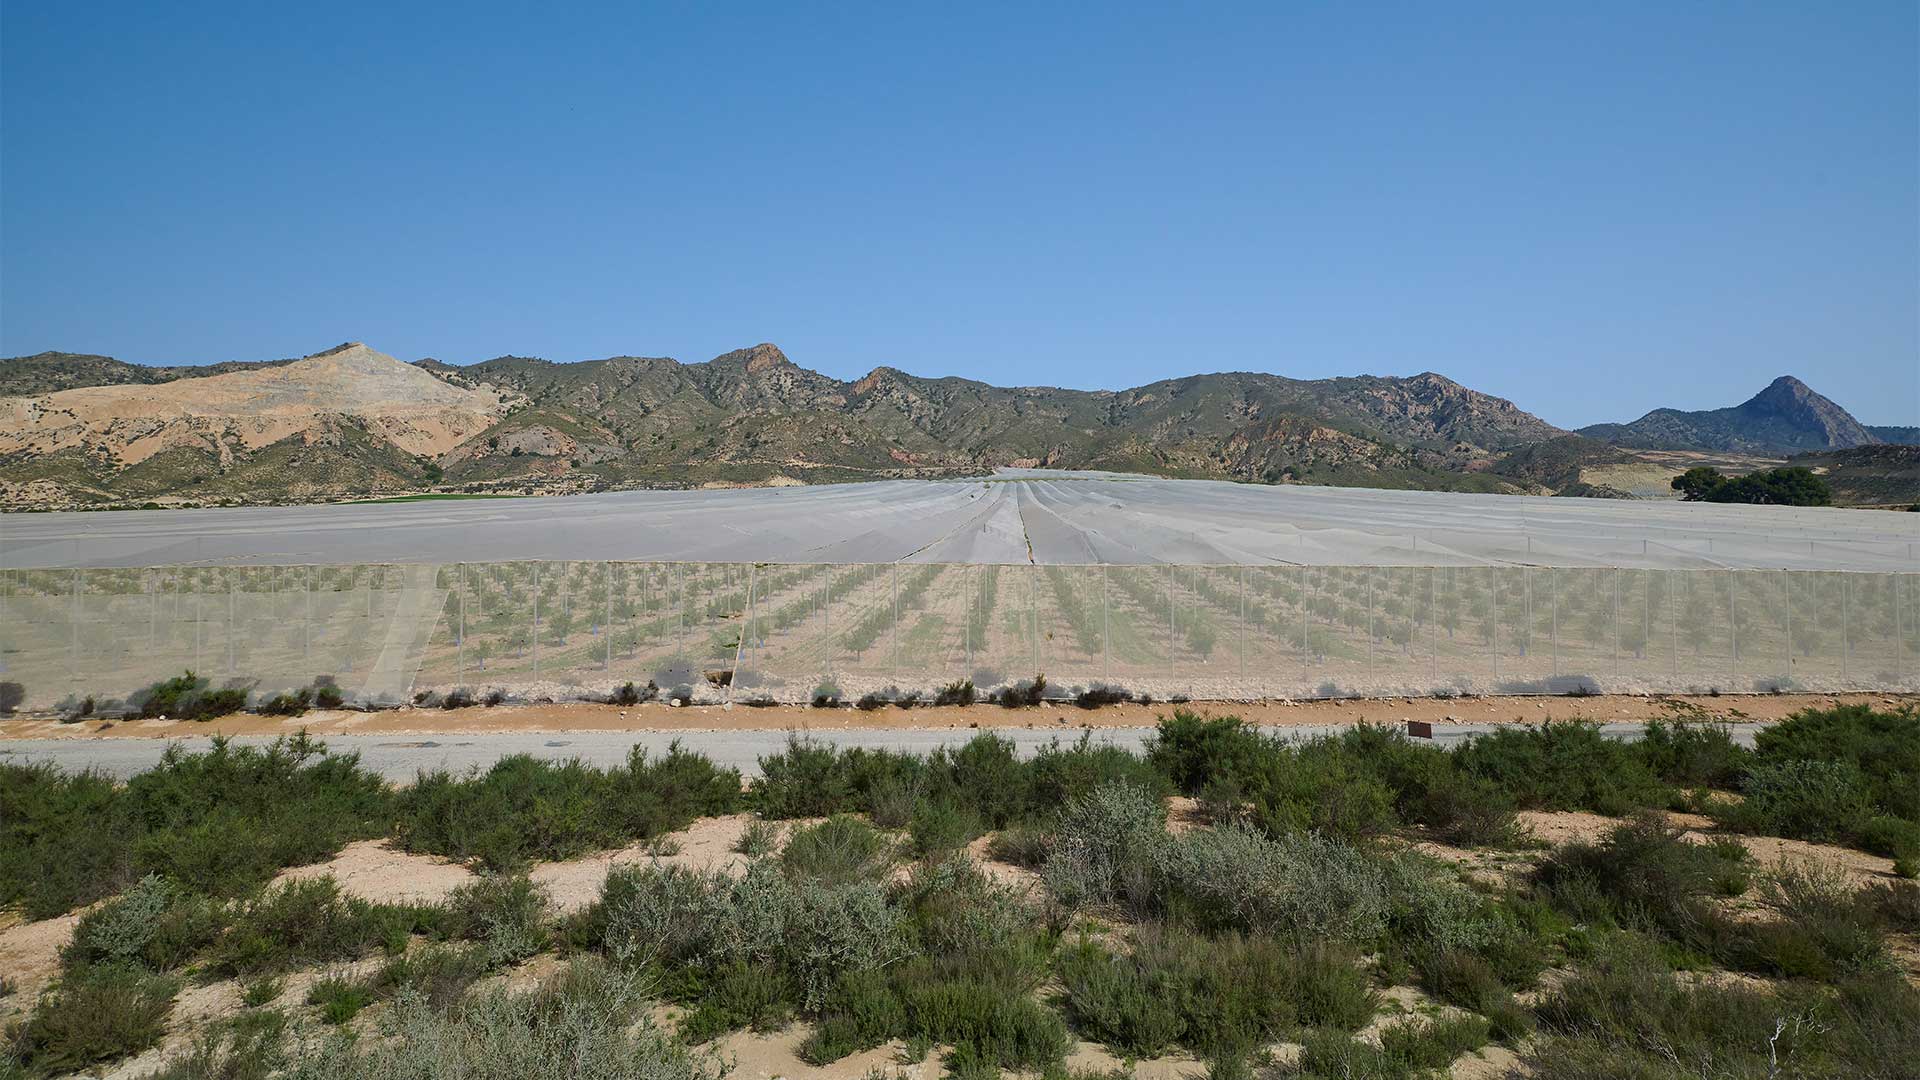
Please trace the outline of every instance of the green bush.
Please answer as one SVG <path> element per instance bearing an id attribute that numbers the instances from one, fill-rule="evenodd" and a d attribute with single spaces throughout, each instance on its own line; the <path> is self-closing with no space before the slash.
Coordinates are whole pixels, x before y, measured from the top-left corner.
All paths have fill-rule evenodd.
<path id="1" fill-rule="evenodd" d="M 704 974 L 701 983 L 701 996 L 677 1027 L 678 1037 L 690 1044 L 706 1042 L 727 1032 L 746 1027 L 759 1031 L 776 1031 L 786 1026 L 793 1014 L 796 995 L 783 971 L 752 968 L 736 962 Z"/>
<path id="2" fill-rule="evenodd" d="M 1730 827 L 1745 831 L 1825 842 L 1844 841 L 1859 832 L 1871 815 L 1872 801 L 1866 777 L 1857 766 L 1845 761 L 1788 760 L 1754 765 L 1745 778 L 1743 801 L 1720 810 L 1721 821 Z"/>
<path id="3" fill-rule="evenodd" d="M 698 1057 L 654 1026 L 648 1014 L 649 999 L 639 977 L 589 962 L 578 961 L 531 992 L 492 990 L 444 1011 L 416 998 L 401 998 L 381 1025 L 388 1038 L 361 1041 L 343 1037 L 302 1046 L 284 1074 L 285 1080 L 338 1080 L 342 1077 L 378 1077 L 390 1080 L 552 1080 L 590 1076 L 600 1080 L 716 1080 L 722 1071 L 715 1063 Z"/>
<path id="4" fill-rule="evenodd" d="M 1057 961 L 1068 1019 L 1080 1033 L 1131 1057 L 1159 1056 L 1177 1045 L 1201 1054 L 1235 1053 L 1270 1043 L 1297 1026 L 1330 1026 L 1355 1031 L 1376 1012 L 1377 1001 L 1353 953 L 1316 944 L 1290 946 L 1270 937 L 1229 934 L 1211 938 L 1178 929 L 1148 926 L 1136 934 L 1132 953 L 1120 957 L 1087 940 L 1063 952 Z"/>
<path id="5" fill-rule="evenodd" d="M 1671 723 L 1655 720 L 1648 723 L 1641 738 L 1630 745 L 1635 756 L 1641 759 L 1655 776 L 1669 784 L 1688 787 L 1703 786 L 1724 789 L 1735 787 L 1752 761 L 1752 752 L 1734 742 L 1730 728 L 1723 724 L 1695 722 Z"/>
<path id="6" fill-rule="evenodd" d="M 408 993 L 423 999 L 433 1008 L 446 1010 L 458 1002 L 470 986 L 495 966 L 484 946 L 434 942 L 408 951 L 389 960 L 371 980 L 371 987 L 376 996 L 386 998 Z"/>
<path id="7" fill-rule="evenodd" d="M 1544 1036 L 1528 1045 L 1521 1063 L 1542 1075 L 1596 1080 L 1625 1076 L 1675 1076 L 1672 1061 L 1684 1061 L 1693 1075 L 1761 1077 L 1770 1075 L 1890 1077 L 1908 1075 L 1920 1054 L 1920 993 L 1895 974 L 1878 972 L 1850 980 L 1831 993 L 1806 984 L 1786 983 L 1774 989 L 1704 981 L 1682 984 L 1644 949 L 1622 948 L 1604 952 L 1545 996 L 1536 1008 Z"/>
<path id="8" fill-rule="evenodd" d="M 146 1080 L 269 1080 L 286 1062 L 287 1017 L 276 1010 L 243 1014 L 213 1025 L 197 1034 L 186 1051 L 170 1060 L 161 1070 L 147 1075 Z"/>
<path id="9" fill-rule="evenodd" d="M 1608 922 L 1631 929 L 1662 932 L 1685 945 L 1706 948 L 1718 924 L 1707 898 L 1744 890 L 1751 859 L 1739 844 L 1692 844 L 1657 816 L 1648 815 L 1614 828 L 1599 844 L 1572 843 L 1555 850 L 1533 873 L 1534 887 L 1546 900 L 1580 921 Z"/>
<path id="10" fill-rule="evenodd" d="M 309 989 L 305 1000 L 308 1005 L 318 1006 L 322 1020 L 335 1025 L 347 1023 L 375 999 L 372 988 L 363 981 L 340 975 L 328 975 L 316 980 Z"/>
<path id="11" fill-rule="evenodd" d="M 1367 854 L 1340 841 L 1311 832 L 1272 837 L 1244 825 L 1232 825 L 1182 834 L 1161 859 L 1163 902 L 1205 927 L 1256 932 L 1287 933 L 1354 942 L 1372 941 L 1385 929 L 1389 911 L 1388 881 L 1382 865 Z"/>
<path id="12" fill-rule="evenodd" d="M 212 948 L 208 969 L 214 973 L 232 976 L 257 976 L 361 957 L 373 952 L 397 930 L 400 935 L 433 929 L 442 916 L 437 909 L 416 906 L 379 904 L 344 896 L 332 877 L 288 881 L 265 890 L 232 908 L 229 927 Z"/>
<path id="13" fill-rule="evenodd" d="M 536 860 L 555 860 L 655 837 L 684 827 L 698 817 L 730 812 L 741 797 L 737 772 L 720 769 L 675 743 L 666 755 L 650 760 L 643 748 L 634 747 L 626 765 L 602 771 L 577 760 L 556 763 L 521 754 L 501 759 L 484 773 L 421 772 L 414 785 L 400 793 L 396 841 L 402 848 L 473 861 L 492 870 L 511 873 Z"/>
<path id="14" fill-rule="evenodd" d="M 1664 807 L 1672 801 L 1672 794 L 1630 745 L 1603 735 L 1598 725 L 1580 720 L 1501 728 L 1490 734 L 1478 736 L 1453 752 L 1461 771 L 1490 781 L 1522 807 L 1555 810 L 1587 810 L 1613 817 L 1638 809 Z"/>
<path id="15" fill-rule="evenodd" d="M 222 927 L 223 915 L 217 904 L 186 892 L 158 875 L 149 875 L 118 897 L 92 909 L 81 917 L 67 946 L 62 951 L 62 962 L 69 970 L 98 964 L 136 965 L 155 972 L 166 972 L 183 965 L 191 956 L 212 942 Z"/>
<path id="16" fill-rule="evenodd" d="M 550 908 L 545 890 L 524 876 L 482 875 L 479 879 L 459 887 L 447 899 L 443 931 L 450 936 L 479 941 L 488 968 L 507 966 L 524 960 L 545 948 L 549 938 Z"/>
<path id="17" fill-rule="evenodd" d="M 1859 827 L 1857 841 L 1861 848 L 1874 854 L 1896 859 L 1920 856 L 1920 822 L 1883 814 L 1868 819 Z"/>
<path id="18" fill-rule="evenodd" d="M 262 715 L 290 717 L 304 714 L 312 705 L 313 691 L 309 688 L 302 688 L 291 692 L 283 692 L 275 694 L 258 705 L 255 711 Z"/>
<path id="19" fill-rule="evenodd" d="M 12 1036 L 14 1052 L 22 1066 L 36 1073 L 66 1073 L 144 1050 L 160 1042 L 178 984 L 169 978 L 126 966 L 96 965 L 68 974 L 54 991 L 40 999 Z"/>
<path id="20" fill-rule="evenodd" d="M 963 847 L 982 832 L 981 821 L 970 808 L 957 805 L 944 799 L 921 801 L 915 806 L 908 823 L 911 844 L 915 853 L 923 856 L 952 851 Z"/>
<path id="21" fill-rule="evenodd" d="M 1799 712 L 1787 720 L 1763 729 L 1756 736 L 1756 757 L 1761 764 L 1775 765 L 1796 761 L 1842 762 L 1854 766 L 1862 775 L 1871 811 L 1920 822 L 1920 712 L 1909 706 L 1890 710 L 1877 710 L 1863 704 Z"/>
<path id="22" fill-rule="evenodd" d="M 1147 759 L 1184 794 L 1196 797 L 1212 779 L 1242 777 L 1249 774 L 1257 761 L 1271 751 L 1268 741 L 1235 717 L 1211 717 L 1176 708 L 1171 716 L 1162 718 L 1154 738 L 1147 745 Z"/>
<path id="23" fill-rule="evenodd" d="M 235 688 L 211 689 L 207 680 L 189 670 L 182 675 L 154 684 L 132 696 L 131 702 L 143 718 L 164 717 L 177 720 L 207 720 L 244 710 L 248 694 L 245 690 Z"/>
<path id="24" fill-rule="evenodd" d="M 130 850 L 140 827 L 128 812 L 113 779 L 93 771 L 67 773 L 51 763 L 24 765 L 0 763 L 0 905 L 19 904 L 30 919 L 48 918 L 121 891 L 141 878 Z"/>
<path id="25" fill-rule="evenodd" d="M 119 892 L 150 873 L 163 875 L 192 891 L 217 896 L 238 896 L 269 880 L 280 868 L 325 860 L 350 841 L 385 834 L 390 823 L 392 795 L 378 777 L 359 768 L 357 755 L 335 755 L 303 734 L 262 748 L 234 746 L 217 736 L 210 751 L 196 754 L 169 745 L 159 765 L 132 778 L 123 788 L 93 773 L 67 774 L 48 766 L 0 766 L 0 901 L 19 902 L 35 917 L 54 915 Z"/>
<path id="26" fill-rule="evenodd" d="M 795 830 L 780 855 L 781 865 L 790 875 L 830 884 L 840 884 L 860 880 L 877 880 L 885 876 L 893 862 L 893 844 L 888 838 L 859 818 L 842 814 L 822 822 Z"/>

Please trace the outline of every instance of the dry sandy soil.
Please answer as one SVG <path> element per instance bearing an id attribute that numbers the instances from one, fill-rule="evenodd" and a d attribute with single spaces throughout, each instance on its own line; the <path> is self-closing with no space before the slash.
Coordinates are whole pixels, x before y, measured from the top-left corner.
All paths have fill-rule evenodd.
<path id="1" fill-rule="evenodd" d="M 586 703 L 552 703 L 444 710 L 407 708 L 374 712 L 314 710 L 294 719 L 237 714 L 206 722 L 147 720 L 69 724 L 50 718 L 0 719 L 0 740 L 18 739 L 289 734 L 304 729 L 314 734 L 423 735 L 507 732 L 809 730 L 1034 727 L 1048 726 L 1151 727 L 1177 706 L 1124 704 L 1088 711 L 1065 703 L 1010 710 L 999 706 L 888 708 L 865 711 L 850 708 L 675 706 L 656 703 L 625 707 Z M 1279 727 L 1422 721 L 1438 724 L 1536 723 L 1547 720 L 1585 719 L 1606 722 L 1631 722 L 1699 715 L 1725 721 L 1772 722 L 1802 710 L 1857 702 L 1882 707 L 1920 703 L 1920 695 L 1860 693 L 1692 696 L 1597 695 L 1581 697 L 1401 698 L 1243 702 L 1192 702 L 1177 707 L 1220 715 L 1234 715 L 1254 724 Z"/>

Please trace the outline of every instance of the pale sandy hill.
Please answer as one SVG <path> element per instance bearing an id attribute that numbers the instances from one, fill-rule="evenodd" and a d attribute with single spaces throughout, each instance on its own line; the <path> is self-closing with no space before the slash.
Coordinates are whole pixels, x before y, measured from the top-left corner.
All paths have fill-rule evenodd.
<path id="1" fill-rule="evenodd" d="M 505 412 L 502 400 L 495 391 L 455 386 L 421 369 L 355 342 L 283 366 L 147 385 L 137 384 L 82 387 L 38 396 L 0 399 L 0 453 L 46 453 L 74 446 L 109 454 L 124 464 L 134 464 L 166 449 L 180 446 L 253 450 L 293 436 L 325 429 L 324 418 L 347 415 L 365 421 L 367 429 L 410 454 L 437 455 L 492 424 Z"/>

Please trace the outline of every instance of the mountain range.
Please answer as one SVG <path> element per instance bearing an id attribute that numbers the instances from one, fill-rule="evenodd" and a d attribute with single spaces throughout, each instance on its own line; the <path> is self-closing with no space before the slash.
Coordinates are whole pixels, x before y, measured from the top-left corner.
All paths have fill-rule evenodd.
<path id="1" fill-rule="evenodd" d="M 697 363 L 629 355 L 567 364 L 510 356 L 468 365 L 401 361 L 354 342 L 301 359 L 191 367 L 146 367 L 91 354 L 50 353 L 0 360 L 0 505 L 23 508 L 290 502 L 421 492 L 568 492 L 630 487 L 805 483 L 859 479 L 974 475 L 1001 466 L 1101 469 L 1247 481 L 1618 496 L 1647 480 L 1647 449 L 1752 454 L 1847 450 L 1890 441 L 1789 376 L 1742 405 L 1698 414 L 1659 409 L 1632 423 L 1565 432 L 1508 402 L 1433 373 L 1303 380 L 1250 371 L 1195 375 L 1117 391 L 998 386 L 956 377 L 926 378 L 886 366 L 847 382 L 799 366 L 767 343 Z"/>

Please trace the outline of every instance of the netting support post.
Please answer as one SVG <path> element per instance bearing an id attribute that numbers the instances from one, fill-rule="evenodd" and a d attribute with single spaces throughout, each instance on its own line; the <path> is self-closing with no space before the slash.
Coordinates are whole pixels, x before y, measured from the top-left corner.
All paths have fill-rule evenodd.
<path id="1" fill-rule="evenodd" d="M 1102 634 L 1103 656 L 1103 680 L 1111 684 L 1110 606 L 1108 583 L 1108 567 L 1104 563 L 1100 566 L 1102 583 Z"/>
<path id="2" fill-rule="evenodd" d="M 539 607 L 540 603 L 539 562 L 534 562 L 532 574 L 532 642 L 531 646 L 536 682 L 540 677 L 540 624 Z"/>

